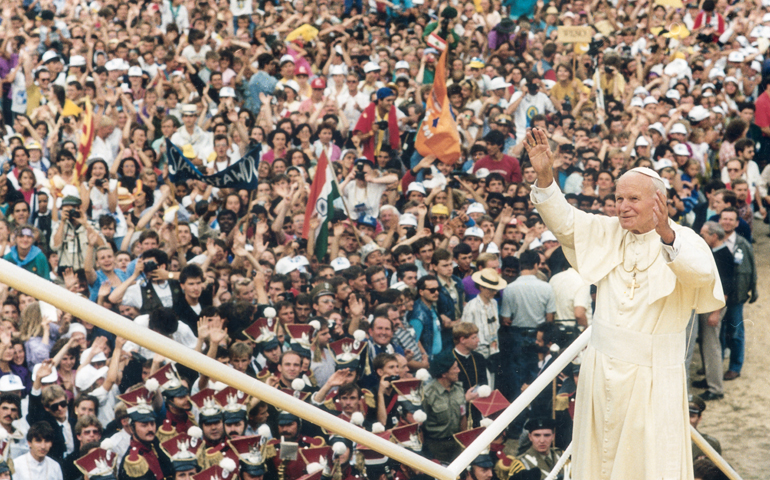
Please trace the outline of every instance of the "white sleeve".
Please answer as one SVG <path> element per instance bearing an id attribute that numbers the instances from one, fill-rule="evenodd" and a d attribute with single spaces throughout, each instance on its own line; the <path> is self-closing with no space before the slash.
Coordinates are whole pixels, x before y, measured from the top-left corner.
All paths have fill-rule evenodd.
<path id="1" fill-rule="evenodd" d="M 662 252 L 665 259 L 667 263 L 673 262 L 676 258 L 679 252 L 681 247 L 681 243 L 680 236 L 677 234 L 674 241 L 672 245 L 668 245 L 662 242 Z"/>
<path id="2" fill-rule="evenodd" d="M 559 187 L 557 183 L 555 177 L 554 180 L 548 187 L 544 188 L 537 187 L 536 184 L 533 184 L 531 190 L 531 196 L 534 204 L 545 202 L 548 199 L 555 193 L 559 191 Z"/>

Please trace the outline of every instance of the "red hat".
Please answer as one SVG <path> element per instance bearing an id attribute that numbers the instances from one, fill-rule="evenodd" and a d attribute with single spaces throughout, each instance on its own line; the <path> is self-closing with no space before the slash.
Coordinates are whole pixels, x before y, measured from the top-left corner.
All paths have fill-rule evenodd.
<path id="1" fill-rule="evenodd" d="M 247 411 L 246 402 L 248 397 L 245 393 L 238 390 L 231 386 L 227 386 L 226 388 L 215 394 L 215 399 L 224 412 L 234 414 Z"/>
<path id="2" fill-rule="evenodd" d="M 331 446 L 320 446 L 322 447 L 303 448 L 298 451 L 306 465 L 313 463 L 318 463 L 324 466 L 328 465 L 333 453 Z"/>
<path id="3" fill-rule="evenodd" d="M 124 394 L 118 396 L 118 399 L 124 403 L 128 409 L 135 406 L 141 402 L 147 403 L 151 403 L 152 401 L 153 394 L 144 387 L 141 387 L 134 390 L 128 392 Z"/>
<path id="4" fill-rule="evenodd" d="M 363 455 L 365 465 L 380 465 L 386 463 L 388 458 L 384 455 L 363 445 L 359 445 L 355 448 Z M 383 432 L 375 434 L 381 438 L 390 441 L 391 439 L 391 431 L 388 430 Z"/>
<path id="5" fill-rule="evenodd" d="M 243 330 L 243 333 L 251 340 L 259 344 L 271 339 L 276 333 L 278 322 L 273 318 L 259 318 L 247 328 Z"/>
<path id="6" fill-rule="evenodd" d="M 304 392 L 300 390 L 296 390 L 288 388 L 280 388 L 281 391 L 286 394 L 294 397 L 299 399 L 303 401 L 307 400 L 311 393 L 309 392 Z"/>
<path id="7" fill-rule="evenodd" d="M 101 448 L 96 448 L 86 455 L 80 458 L 74 462 L 76 467 L 85 475 L 91 477 L 111 474 L 113 471 L 118 458 L 116 453 L 110 450 L 106 450 Z"/>
<path id="8" fill-rule="evenodd" d="M 496 388 L 488 397 L 480 397 L 470 402 L 478 409 L 478 411 L 485 417 L 494 419 L 511 404 Z"/>
<path id="9" fill-rule="evenodd" d="M 325 89 L 326 87 L 326 82 L 324 78 L 322 77 L 316 77 L 311 83 L 311 88 L 314 89 Z"/>
<path id="10" fill-rule="evenodd" d="M 314 337 L 315 329 L 311 324 L 290 324 L 285 327 L 291 338 L 290 343 L 292 350 L 293 350 L 304 356 L 309 357 L 312 349 L 312 341 Z"/>
<path id="11" fill-rule="evenodd" d="M 473 429 L 460 432 L 453 435 L 456 441 L 464 448 L 468 448 L 476 439 L 486 428 L 484 427 L 478 427 Z"/>
<path id="12" fill-rule="evenodd" d="M 244 437 L 228 440 L 229 447 L 239 457 L 240 461 L 246 464 L 255 466 L 263 464 L 265 460 L 262 451 L 263 438 L 259 435 Z"/>
<path id="13" fill-rule="evenodd" d="M 304 65 L 298 65 L 295 69 L 295 75 L 308 75 L 309 77 L 309 72 L 306 66 Z"/>
<path id="14" fill-rule="evenodd" d="M 214 465 L 193 476 L 193 480 L 233 480 L 237 478 L 238 468 L 238 463 L 231 458 L 225 457 L 216 465 Z"/>
<path id="15" fill-rule="evenodd" d="M 214 421 L 222 418 L 222 413 L 221 408 L 216 399 L 216 392 L 210 388 L 206 388 L 191 397 L 191 401 L 197 406 L 199 413 L 199 421 L 204 422 L 208 419 Z"/>
<path id="16" fill-rule="evenodd" d="M 167 396 L 174 397 L 182 397 L 186 396 L 190 393 L 185 386 L 181 383 L 181 380 L 176 370 L 170 362 L 146 379 L 145 385 L 148 390 L 152 391 L 156 389 L 153 382 L 156 382 L 162 393 Z"/>
<path id="17" fill-rule="evenodd" d="M 423 401 L 423 393 L 421 388 L 422 384 L 421 380 L 415 378 L 411 379 L 404 379 L 393 381 L 391 384 L 398 394 L 415 405 L 422 405 Z"/>
<path id="18" fill-rule="evenodd" d="M 173 462 L 180 463 L 190 462 L 191 463 L 197 463 L 197 453 L 204 444 L 202 437 L 202 432 L 199 427 L 190 427 L 187 432 L 184 432 L 160 444 L 161 448 Z"/>
<path id="19" fill-rule="evenodd" d="M 407 448 L 413 451 L 418 452 L 422 451 L 422 442 L 420 439 L 419 424 L 415 423 L 404 426 L 395 428 L 391 432 L 393 437 L 402 447 Z"/>
<path id="20" fill-rule="evenodd" d="M 335 361 L 339 366 L 339 368 L 351 368 L 355 369 L 358 365 L 363 351 L 367 345 L 366 341 L 361 341 L 350 338 L 343 338 L 343 339 L 330 343 L 329 347 L 333 352 L 335 356 Z"/>

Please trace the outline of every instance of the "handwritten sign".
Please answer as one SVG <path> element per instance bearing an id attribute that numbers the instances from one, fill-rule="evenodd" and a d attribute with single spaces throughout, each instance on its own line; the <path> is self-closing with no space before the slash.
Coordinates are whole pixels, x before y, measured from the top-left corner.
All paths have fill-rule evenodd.
<path id="1" fill-rule="evenodd" d="M 558 33 L 557 42 L 564 43 L 590 43 L 593 37 L 594 31 L 591 27 L 581 26 L 560 26 L 558 29 Z"/>

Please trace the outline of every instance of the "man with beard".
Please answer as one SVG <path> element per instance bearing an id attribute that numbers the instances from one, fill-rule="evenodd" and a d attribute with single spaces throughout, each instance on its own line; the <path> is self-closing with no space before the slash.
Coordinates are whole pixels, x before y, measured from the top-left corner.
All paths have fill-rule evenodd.
<path id="1" fill-rule="evenodd" d="M 150 479 L 161 480 L 174 474 L 173 464 L 167 455 L 160 447 L 160 443 L 156 436 L 156 424 L 155 415 L 152 405 L 152 394 L 144 387 L 121 396 L 121 400 L 129 406 L 128 412 L 132 434 L 128 452 L 121 461 L 118 472 L 118 480 Z"/>

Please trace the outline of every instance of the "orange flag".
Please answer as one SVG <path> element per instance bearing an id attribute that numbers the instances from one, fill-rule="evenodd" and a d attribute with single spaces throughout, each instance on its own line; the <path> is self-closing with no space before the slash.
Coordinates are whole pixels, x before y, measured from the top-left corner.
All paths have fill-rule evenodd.
<path id="1" fill-rule="evenodd" d="M 436 35 L 431 35 L 430 44 L 437 47 L 444 47 L 436 66 L 432 94 L 427 98 L 425 115 L 416 136 L 415 147 L 422 156 L 434 155 L 443 162 L 449 165 L 453 165 L 460 159 L 461 153 L 460 139 L 457 125 L 451 114 L 448 100 L 445 74 L 448 48 L 445 41 Z"/>

